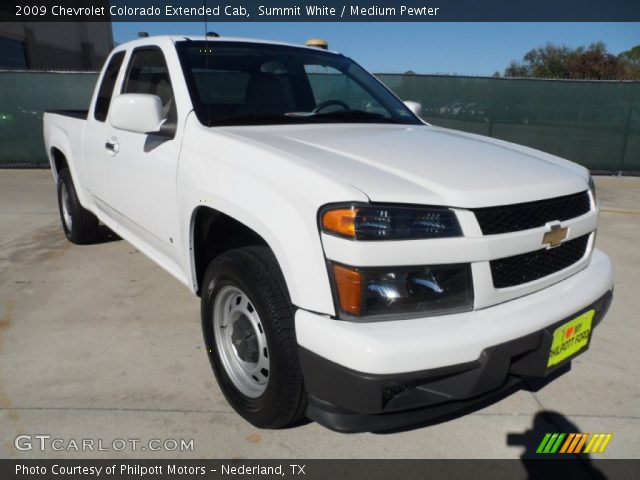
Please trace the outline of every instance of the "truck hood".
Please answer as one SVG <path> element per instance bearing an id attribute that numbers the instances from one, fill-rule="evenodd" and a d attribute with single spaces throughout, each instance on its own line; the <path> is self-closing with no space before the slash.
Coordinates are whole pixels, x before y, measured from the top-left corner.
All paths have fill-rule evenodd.
<path id="1" fill-rule="evenodd" d="M 481 136 L 430 126 L 374 124 L 325 124 L 321 125 L 287 125 L 252 127 L 225 127 L 224 131 L 263 148 L 289 156 L 308 163 L 310 167 L 324 170 L 357 188 L 375 202 L 426 204 L 470 208 L 518 203 L 571 194 L 587 189 L 588 171 L 573 163 L 536 150 Z"/>

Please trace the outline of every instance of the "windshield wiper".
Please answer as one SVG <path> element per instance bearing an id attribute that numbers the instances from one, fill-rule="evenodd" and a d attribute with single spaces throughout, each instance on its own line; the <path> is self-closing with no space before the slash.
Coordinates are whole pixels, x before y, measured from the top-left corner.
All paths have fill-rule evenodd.
<path id="1" fill-rule="evenodd" d="M 209 119 L 208 126 L 270 125 L 281 124 L 304 123 L 328 123 L 333 122 L 348 123 L 352 122 L 357 123 L 390 123 L 397 124 L 402 122 L 378 113 L 371 112 L 367 112 L 360 110 L 340 110 L 336 111 L 323 113 L 301 112 L 289 112 L 284 114 L 264 113 L 251 113 L 243 115 L 235 115 Z"/>
<path id="2" fill-rule="evenodd" d="M 339 110 L 323 113 L 318 113 L 311 117 L 320 120 L 335 120 L 347 122 L 360 122 L 367 123 L 365 122 L 384 123 L 403 123 L 399 121 L 379 113 L 369 112 L 351 109 L 349 110 Z"/>
<path id="3" fill-rule="evenodd" d="M 235 115 L 209 119 L 208 126 L 253 125 L 297 123 L 298 117 L 287 116 L 283 114 L 263 113 L 249 113 L 251 114 L 239 115 Z"/>

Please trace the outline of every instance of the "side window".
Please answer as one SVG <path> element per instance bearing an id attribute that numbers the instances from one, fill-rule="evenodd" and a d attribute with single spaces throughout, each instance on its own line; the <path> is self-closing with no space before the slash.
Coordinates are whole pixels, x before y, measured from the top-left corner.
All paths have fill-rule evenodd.
<path id="1" fill-rule="evenodd" d="M 163 117 L 171 121 L 175 121 L 176 111 L 174 97 L 168 69 L 163 55 L 160 49 L 156 48 L 142 48 L 144 49 L 134 50 L 129 66 L 123 88 L 121 93 L 132 93 L 151 94 L 159 96 L 162 102 L 163 108 Z"/>
<path id="2" fill-rule="evenodd" d="M 94 118 L 99 121 L 103 122 L 106 120 L 116 80 L 125 55 L 124 50 L 113 55 L 107 67 L 98 92 L 94 112 Z"/>

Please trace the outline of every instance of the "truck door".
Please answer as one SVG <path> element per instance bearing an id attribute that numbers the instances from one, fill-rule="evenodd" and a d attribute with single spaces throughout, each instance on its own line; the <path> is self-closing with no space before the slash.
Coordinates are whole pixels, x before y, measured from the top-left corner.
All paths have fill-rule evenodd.
<path id="1" fill-rule="evenodd" d="M 180 144 L 177 133 L 173 139 L 157 135 L 131 132 L 117 129 L 109 124 L 105 146 L 107 158 L 108 203 L 112 210 L 110 214 L 126 229 L 131 231 L 155 250 L 163 254 L 173 263 L 179 262 L 176 188 L 176 178 Z M 177 122 L 177 111 L 170 74 L 162 50 L 154 45 L 133 49 L 122 83 L 121 93 L 136 93 L 159 95 L 163 105 L 163 115 L 167 122 Z"/>
<path id="2" fill-rule="evenodd" d="M 114 54 L 106 67 L 97 91 L 92 110 L 88 112 L 82 146 L 86 181 L 87 188 L 97 201 L 96 203 L 99 209 L 107 197 L 106 186 L 105 144 L 107 137 L 107 118 L 110 104 L 116 83 L 125 55 L 124 50 Z"/>

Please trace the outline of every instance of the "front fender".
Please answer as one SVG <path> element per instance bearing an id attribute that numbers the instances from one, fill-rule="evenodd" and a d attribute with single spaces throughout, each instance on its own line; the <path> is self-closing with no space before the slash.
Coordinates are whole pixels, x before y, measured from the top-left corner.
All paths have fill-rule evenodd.
<path id="1" fill-rule="evenodd" d="M 203 127 L 192 129 L 188 127 L 180 158 L 177 189 L 180 211 L 185 212 L 182 226 L 185 264 L 190 266 L 193 289 L 197 288 L 196 274 L 192 262 L 191 237 L 193 212 L 200 206 L 211 207 L 235 219 L 258 233 L 272 249 L 280 265 L 293 303 L 298 307 L 331 315 L 335 313 L 333 300 L 317 222 L 317 211 L 323 204 L 340 201 L 368 201 L 367 197 L 360 191 L 339 181 L 329 173 L 314 169 L 301 160 L 287 157 L 285 153 L 266 150 L 250 143 L 239 141 L 221 133 L 213 133 Z"/>

